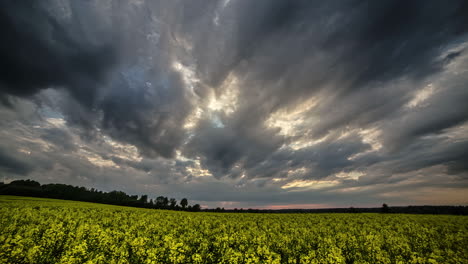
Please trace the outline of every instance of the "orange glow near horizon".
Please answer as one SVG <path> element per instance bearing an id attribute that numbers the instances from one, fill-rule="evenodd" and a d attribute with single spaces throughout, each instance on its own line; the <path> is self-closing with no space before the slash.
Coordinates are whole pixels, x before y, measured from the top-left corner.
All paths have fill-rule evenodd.
<path id="1" fill-rule="evenodd" d="M 321 209 L 332 208 L 336 208 L 336 206 L 334 206 L 327 204 L 288 204 L 284 205 L 271 205 L 258 209 L 269 209 L 273 210 L 286 209 Z"/>

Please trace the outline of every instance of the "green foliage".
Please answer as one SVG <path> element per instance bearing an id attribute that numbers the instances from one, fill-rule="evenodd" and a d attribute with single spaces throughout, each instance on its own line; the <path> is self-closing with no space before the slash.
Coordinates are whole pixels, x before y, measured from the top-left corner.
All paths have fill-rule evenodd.
<path id="1" fill-rule="evenodd" d="M 142 195 L 139 199 L 137 195 L 128 195 L 122 191 L 117 191 L 105 192 L 99 191 L 93 188 L 89 189 L 82 187 L 75 186 L 64 184 L 46 184 L 42 185 L 38 182 L 29 179 L 27 180 L 15 180 L 8 184 L 0 184 L 0 195 L 17 195 L 33 197 L 49 198 L 70 200 L 101 203 L 108 204 L 159 209 L 167 209 L 176 210 L 180 209 L 177 205 L 177 201 L 173 198 L 169 199 L 163 196 L 159 196 L 154 202 L 151 198 L 148 202 L 148 195 Z M 188 200 L 184 198 L 185 200 L 180 202 L 185 204 L 184 209 L 188 206 Z M 169 207 L 169 203 L 171 203 L 171 207 Z"/>
<path id="2" fill-rule="evenodd" d="M 465 263 L 468 258 L 468 218 L 464 216 L 380 214 L 295 214 L 195 213 L 146 209 L 47 199 L 0 196 L 0 263 L 133 263 L 328 263 Z"/>

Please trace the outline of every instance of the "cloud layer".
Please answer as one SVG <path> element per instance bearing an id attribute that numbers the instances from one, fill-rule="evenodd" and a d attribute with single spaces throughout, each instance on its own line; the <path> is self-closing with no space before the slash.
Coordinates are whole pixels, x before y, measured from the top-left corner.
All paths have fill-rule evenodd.
<path id="1" fill-rule="evenodd" d="M 7 179 L 32 178 L 46 182 L 64 182 L 104 189 L 121 189 L 129 192 L 182 197 L 186 196 L 208 206 L 244 207 L 293 206 L 365 206 L 388 202 L 398 204 L 467 204 L 465 193 L 468 186 L 468 106 L 465 102 L 468 98 L 468 6 L 464 0 L 442 3 L 438 1 L 259 1 L 238 0 L 208 1 L 88 1 L 46 0 L 39 3 L 7 2 L 0 4 L 0 24 L 4 37 L 0 47 L 0 115 L 2 119 L 0 139 L 0 171 Z"/>

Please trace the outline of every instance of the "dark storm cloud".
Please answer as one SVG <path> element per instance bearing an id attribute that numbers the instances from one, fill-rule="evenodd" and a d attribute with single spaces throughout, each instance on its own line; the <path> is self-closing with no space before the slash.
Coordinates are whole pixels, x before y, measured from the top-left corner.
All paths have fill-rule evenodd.
<path id="1" fill-rule="evenodd" d="M 333 100 L 321 103 L 318 111 L 329 117 L 309 130 L 314 137 L 320 137 L 328 131 L 352 123 L 365 125 L 394 112 L 408 100 L 408 90 L 395 89 L 391 91 L 375 88 L 388 81 L 399 78 L 421 78 L 441 69 L 444 64 L 458 56 L 461 52 L 454 52 L 438 59 L 444 46 L 452 43 L 466 31 L 462 3 L 455 1 L 443 4 L 436 1 L 426 2 L 387 1 L 373 2 L 340 1 L 323 3 L 308 1 L 240 1 L 227 2 L 217 25 L 213 22 L 213 16 L 223 4 L 217 1 L 161 3 L 114 3 L 110 5 L 82 4 L 70 4 L 73 18 L 68 24 L 55 17 L 45 1 L 29 6 L 23 2 L 3 4 L 3 24 L 8 38 L 5 42 L 3 67 L 11 72 L 2 78 L 5 93 L 16 95 L 31 95 L 39 89 L 51 86 L 65 86 L 84 106 L 65 107 L 65 114 L 72 123 L 83 125 L 88 129 L 102 126 L 115 139 L 137 145 L 144 155 L 173 157 L 175 149 L 179 148 L 185 135 L 181 127 L 192 106 L 180 77 L 171 70 L 173 46 L 172 40 L 181 36 L 193 46 L 192 52 L 199 76 L 215 89 L 231 71 L 242 76 L 241 101 L 237 117 L 226 121 L 240 123 L 247 127 L 262 122 L 274 111 L 291 106 L 331 84 L 335 89 L 324 93 Z M 119 27 L 127 30 L 126 36 L 117 37 L 121 64 L 110 77 L 109 83 L 99 83 L 114 63 L 116 48 L 104 43 L 96 43 L 89 29 L 96 16 L 107 12 L 115 13 L 110 17 L 109 36 Z M 237 126 L 230 128 L 237 138 L 256 137 L 255 133 L 265 133 L 259 128 L 238 130 Z M 222 148 L 229 149 L 235 161 L 239 146 L 223 144 Z M 339 99 L 344 101 L 338 112 L 331 108 Z M 270 152 L 282 145 L 275 143 L 266 149 Z M 173 18 L 163 15 L 167 11 L 176 13 Z M 89 18 L 83 15 L 86 9 L 91 10 Z M 396 99 L 382 103 L 390 95 Z M 259 112 L 253 115 L 245 113 L 253 111 Z M 233 161 L 220 166 L 226 168 Z M 27 25 L 29 30 L 18 30 Z M 266 151 L 257 155 L 266 157 Z M 245 152 L 243 146 L 238 155 Z M 215 147 L 215 152 L 222 151 Z"/>
<path id="2" fill-rule="evenodd" d="M 468 171 L 462 164 L 466 164 L 468 157 L 466 150 L 468 146 L 468 141 L 461 141 L 454 144 L 448 140 L 438 139 L 424 139 L 426 140 L 421 140 L 399 154 L 386 157 L 385 161 L 389 161 L 390 163 L 387 169 L 390 173 L 401 173 L 441 164 L 445 164 L 450 172 L 464 172 L 465 176 L 467 175 Z"/>
<path id="3" fill-rule="evenodd" d="M 57 111 L 61 111 L 71 125 L 77 125 L 83 129 L 83 135 L 88 137 L 96 134 L 94 130 L 100 127 L 116 139 L 136 145 L 144 155 L 172 157 L 176 148 L 180 145 L 184 134 L 180 127 L 190 108 L 180 77 L 172 73 L 168 59 L 165 54 L 157 54 L 159 47 L 157 36 L 164 34 L 164 30 L 155 26 L 152 20 L 154 15 L 147 10 L 148 6 L 139 7 L 131 3 L 116 3 L 100 5 L 96 2 L 60 2 L 51 0 L 31 3 L 20 1 L 2 3 L 0 7 L 2 32 L 5 37 L 2 42 L 1 57 L 1 73 L 0 80 L 2 101 L 9 104 L 8 96 L 29 97 L 46 88 L 65 88 L 71 95 L 73 99 L 59 98 Z M 62 9 L 69 9 L 69 18 L 63 18 Z M 161 40 L 161 46 L 168 45 L 167 40 Z M 103 14 L 107 16 L 101 19 L 97 18 Z M 148 41 L 150 37 L 157 37 L 152 41 Z M 121 30 L 127 28 L 124 35 Z"/>
<path id="4" fill-rule="evenodd" d="M 7 95 L 22 96 L 30 96 L 45 88 L 54 87 L 64 87 L 80 102 L 87 105 L 92 105 L 97 83 L 103 80 L 106 73 L 115 62 L 114 48 L 110 44 L 100 43 L 94 43 L 81 34 L 77 34 L 77 21 L 72 25 L 66 25 L 64 21 L 60 21 L 50 10 L 52 1 L 3 1 L 0 5 L 0 27 L 2 38 L 0 53 L 1 58 L 0 67 L 0 87 L 3 98 Z"/>
<path id="5" fill-rule="evenodd" d="M 175 12 L 170 4 L 165 4 L 158 2 L 113 2 L 109 5 L 95 5 L 101 14 L 113 13 L 110 19 L 117 38 L 119 49 L 119 64 L 110 75 L 106 83 L 100 86 L 96 98 L 94 108 L 84 108 L 80 106 L 70 108 L 66 106 L 65 114 L 71 123 L 85 128 L 87 135 L 93 136 L 92 131 L 97 127 L 101 129 L 115 140 L 135 145 L 143 156 L 153 158 L 160 156 L 167 158 L 173 158 L 176 150 L 182 143 L 186 134 L 182 126 L 193 105 L 191 101 L 192 94 L 188 92 L 179 73 L 175 72 L 173 68 L 174 56 L 172 52 L 173 33 L 166 23 L 169 23 L 166 12 Z"/>
<path id="6" fill-rule="evenodd" d="M 190 156 L 203 155 L 202 164 L 208 168 L 214 176 L 219 177 L 230 174 L 231 178 L 241 176 L 239 171 L 232 170 L 235 165 L 239 165 L 243 168 L 251 168 L 262 161 L 273 153 L 278 148 L 284 143 L 282 137 L 276 135 L 279 129 L 269 129 L 253 124 L 247 126 L 243 123 L 235 123 L 225 127 L 215 127 L 209 122 L 204 121 L 200 124 L 194 132 L 195 134 L 191 141 L 185 148 L 185 154 Z"/>
<path id="7" fill-rule="evenodd" d="M 427 106 L 417 109 L 409 110 L 405 113 L 400 113 L 404 118 L 395 119 L 384 128 L 387 132 L 384 138 L 385 142 L 389 149 L 395 150 L 405 145 L 409 144 L 419 137 L 427 135 L 442 133 L 446 129 L 462 124 L 468 120 L 468 106 L 465 101 L 468 97 L 468 91 L 467 87 L 468 79 L 465 75 L 455 74 L 452 73 L 449 80 L 444 80 L 444 76 L 438 76 L 441 80 L 435 80 L 436 85 L 443 87 L 444 91 L 435 91 L 435 94 L 425 102 Z M 464 59 L 465 63 L 468 61 L 465 57 Z"/>
<path id="8" fill-rule="evenodd" d="M 434 74 L 443 71 L 445 66 L 462 55 L 464 50 L 445 53 L 446 49 L 463 41 L 466 31 L 466 5 L 461 1 L 442 3 L 435 1 L 331 1 L 319 3 L 311 1 L 231 1 L 225 8 L 217 26 L 203 13 L 190 17 L 197 23 L 183 26 L 193 42 L 197 65 L 204 80 L 215 87 L 220 84 L 229 73 L 235 72 L 241 77 L 239 110 L 231 117 L 225 120 L 226 128 L 202 129 L 193 139 L 193 145 L 202 142 L 201 153 L 219 169 L 231 168 L 234 163 L 247 157 L 246 153 L 255 153 L 258 147 L 255 143 L 240 147 L 242 140 L 264 130 L 256 128 L 274 111 L 294 106 L 305 98 L 315 95 L 321 96 L 318 106 L 314 111 L 321 120 L 304 131 L 313 138 L 320 138 L 332 130 L 374 125 L 379 127 L 385 118 L 397 118 L 405 104 L 412 98 L 416 85 Z M 455 116 L 444 109 L 427 118 L 420 116 L 410 124 L 417 130 L 413 132 L 409 131 L 398 141 L 411 140 L 412 135 L 421 136 L 433 127 L 436 132 L 461 123 L 467 118 L 467 112 L 461 104 Z M 282 145 L 273 140 L 270 146 L 259 149 L 257 162 L 268 159 L 271 153 Z M 461 100 L 467 96 L 457 87 L 458 96 L 446 94 L 449 103 L 454 99 Z M 244 124 L 242 128 L 231 127 L 229 123 Z M 225 140 L 217 141 L 217 130 Z M 210 145 L 205 144 L 214 138 Z"/>
<path id="9" fill-rule="evenodd" d="M 17 174 L 21 175 L 25 175 L 32 171 L 34 169 L 31 165 L 20 158 L 14 156 L 9 154 L 4 150 L 0 148 L 0 168 L 5 171 L 9 173 Z"/>
<path id="10" fill-rule="evenodd" d="M 184 131 L 181 127 L 191 107 L 191 103 L 184 92 L 184 87 L 182 81 L 179 76 L 169 72 L 167 77 L 170 87 L 156 87 L 161 90 L 162 95 L 155 94 L 154 88 L 148 87 L 129 88 L 130 85 L 127 80 L 122 79 L 114 85 L 99 105 L 103 113 L 102 122 L 102 127 L 115 139 L 132 144 L 138 147 L 142 154 L 149 157 L 153 157 L 162 156 L 166 158 L 170 158 L 174 156 L 174 152 L 180 145 L 185 135 Z"/>
<path id="11" fill-rule="evenodd" d="M 277 151 L 266 160 L 248 171 L 248 176 L 254 178 L 259 176 L 273 178 L 288 178 L 288 173 L 292 173 L 291 178 L 300 179 L 322 179 L 339 172 L 344 171 L 351 171 L 356 169 L 354 162 L 348 159 L 353 155 L 370 149 L 370 145 L 361 142 L 359 135 L 352 134 L 342 138 L 333 138 L 316 144 L 312 146 L 302 148 L 298 150 L 288 149 L 282 149 Z"/>
<path id="12" fill-rule="evenodd" d="M 63 150 L 66 151 L 71 151 L 75 150 L 77 146 L 75 145 L 70 133 L 62 129 L 56 128 L 49 128 L 44 130 L 41 137 L 46 141 L 51 143 L 58 147 L 58 148 Z"/>
<path id="13" fill-rule="evenodd" d="M 449 44 L 466 32 L 466 19 L 461 10 L 463 1 L 452 1 L 448 3 L 441 3 L 437 1 L 329 1 L 325 2 L 305 1 L 247 1 L 243 0 L 230 2 L 220 23 L 221 28 L 229 31 L 221 33 L 206 16 L 206 12 L 200 12 L 198 19 L 192 14 L 197 24 L 186 26 L 187 33 L 194 39 L 195 56 L 199 57 L 201 72 L 207 67 L 215 71 L 204 75 L 210 83 L 218 83 L 216 79 L 227 76 L 227 72 L 241 68 L 240 61 L 247 65 L 242 73 L 248 73 L 258 81 L 277 81 L 281 79 L 287 79 L 292 82 L 295 96 L 301 95 L 301 90 L 314 90 L 316 82 L 339 77 L 349 81 L 337 89 L 351 90 L 363 88 L 371 81 L 385 81 L 405 75 L 421 77 L 441 68 L 441 63 L 456 57 L 453 53 L 437 62 L 436 58 L 444 46 Z M 322 71 L 308 64 L 308 60 L 323 54 Z M 221 52 L 211 53 L 206 52 L 207 47 L 211 50 L 221 50 Z M 307 77 L 301 74 L 305 69 L 311 74 Z M 229 38 L 229 42 L 218 38 Z M 280 95 L 287 97 L 284 90 Z"/>
<path id="14" fill-rule="evenodd" d="M 114 156 L 110 157 L 110 158 L 115 164 L 120 165 L 132 167 L 138 170 L 140 170 L 148 173 L 149 172 L 153 169 L 154 169 L 154 165 L 147 161 L 143 161 L 137 162 L 138 161 L 127 160 Z"/>

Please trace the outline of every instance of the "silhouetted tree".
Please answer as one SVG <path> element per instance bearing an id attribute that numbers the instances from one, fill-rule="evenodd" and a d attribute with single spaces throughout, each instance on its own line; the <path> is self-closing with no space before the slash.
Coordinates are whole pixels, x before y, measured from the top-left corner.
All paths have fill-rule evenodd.
<path id="1" fill-rule="evenodd" d="M 193 204 L 192 210 L 195 212 L 199 212 L 201 210 L 201 206 L 199 204 L 195 204 L 194 206 Z"/>
<path id="2" fill-rule="evenodd" d="M 166 197 L 164 197 L 163 202 L 163 208 L 167 209 L 168 207 L 169 209 L 169 199 Z"/>
<path id="3" fill-rule="evenodd" d="M 188 204 L 188 200 L 185 198 L 183 198 L 180 202 L 181 207 L 184 209 L 186 208 Z"/>
<path id="4" fill-rule="evenodd" d="M 390 209 L 388 205 L 385 203 L 382 205 L 381 212 L 384 213 L 390 213 Z"/>
<path id="5" fill-rule="evenodd" d="M 147 205 L 148 199 L 148 195 L 142 195 L 139 200 L 141 204 L 145 205 L 146 203 Z"/>
<path id="6" fill-rule="evenodd" d="M 177 205 L 177 200 L 174 198 L 170 198 L 169 202 L 170 206 L 171 209 L 175 209 Z"/>
<path id="7" fill-rule="evenodd" d="M 10 182 L 10 185 L 26 186 L 31 187 L 39 187 L 40 185 L 40 183 L 36 181 L 27 179 L 28 180 L 17 180 Z"/>
<path id="8" fill-rule="evenodd" d="M 156 199 L 156 208 L 162 209 L 163 207 L 164 209 L 165 199 L 167 197 L 162 196 L 158 196 Z"/>

